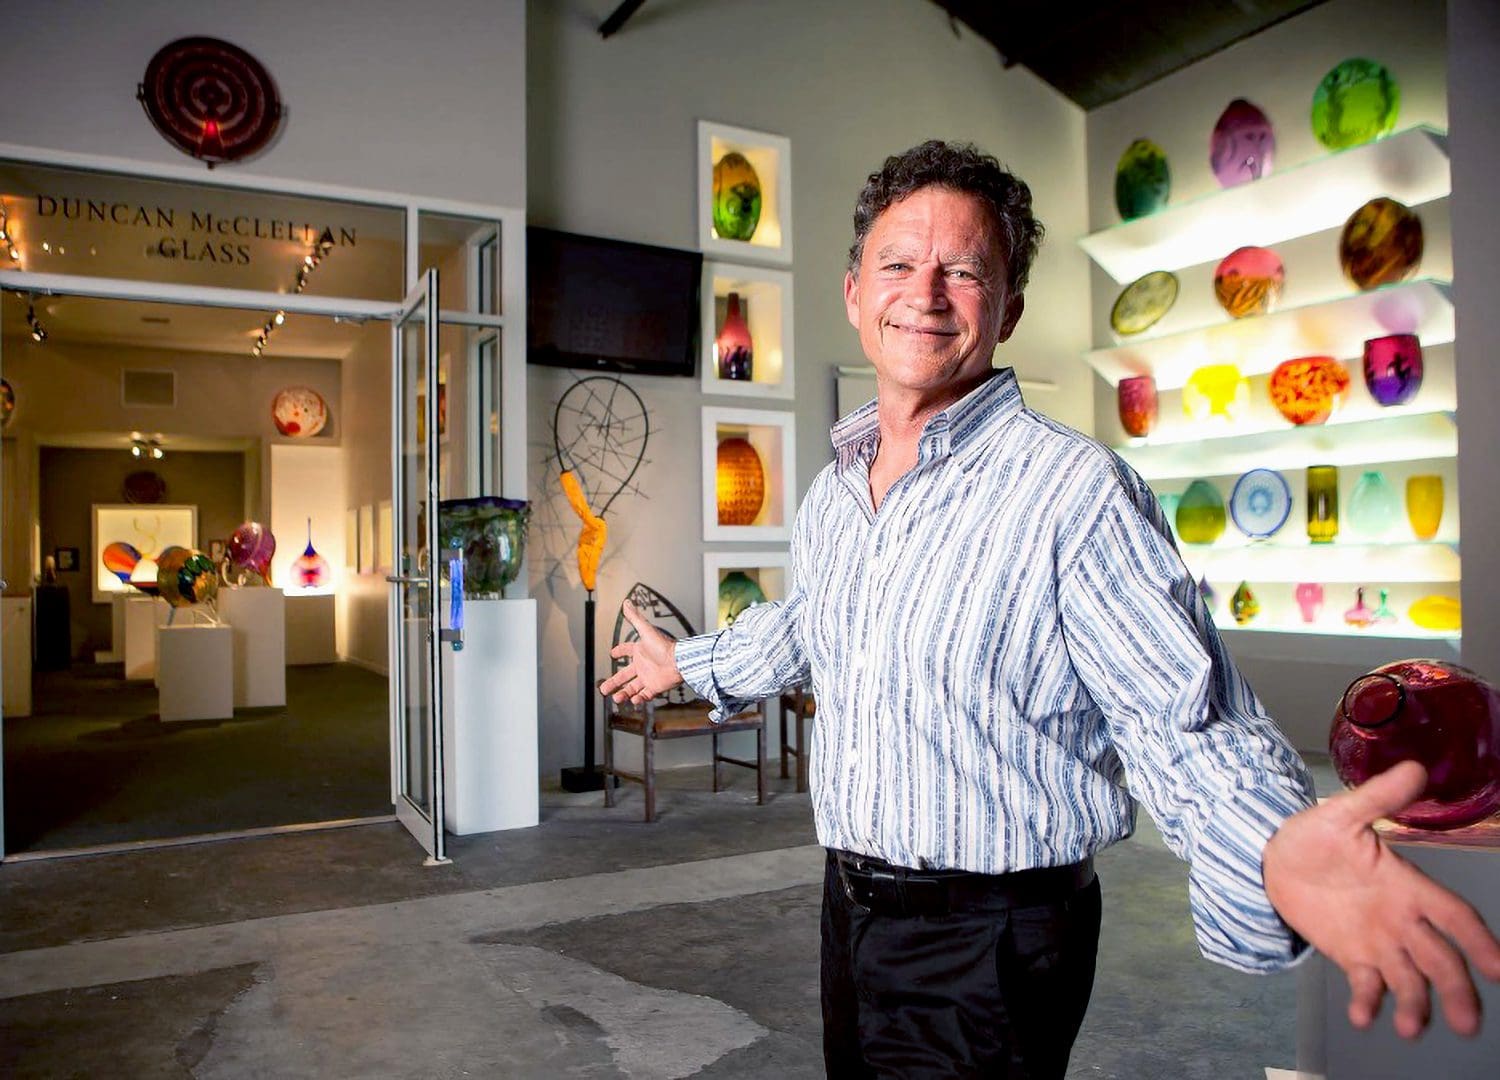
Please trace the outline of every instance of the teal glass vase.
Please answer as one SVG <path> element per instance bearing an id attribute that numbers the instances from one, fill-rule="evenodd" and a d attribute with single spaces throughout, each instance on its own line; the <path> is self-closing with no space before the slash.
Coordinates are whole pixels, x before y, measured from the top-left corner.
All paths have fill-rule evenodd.
<path id="1" fill-rule="evenodd" d="M 1362 539 L 1376 541 L 1384 538 L 1402 519 L 1401 505 L 1397 493 L 1381 472 L 1369 469 L 1363 473 L 1352 489 L 1344 515 L 1345 522 L 1351 532 Z"/>

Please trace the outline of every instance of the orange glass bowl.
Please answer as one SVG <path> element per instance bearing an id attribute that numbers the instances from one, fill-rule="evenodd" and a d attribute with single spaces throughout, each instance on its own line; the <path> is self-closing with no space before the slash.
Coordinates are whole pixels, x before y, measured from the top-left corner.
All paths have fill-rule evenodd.
<path id="1" fill-rule="evenodd" d="M 1248 246 L 1239 248 L 1223 259 L 1216 269 L 1213 282 L 1216 297 L 1220 305 L 1235 319 L 1269 313 L 1279 300 L 1285 283 L 1285 270 L 1281 259 L 1270 249 Z"/>
<path id="2" fill-rule="evenodd" d="M 739 436 L 720 440 L 717 450 L 716 475 L 716 493 L 718 524 L 724 525 L 746 526 L 754 523 L 759 514 L 765 499 L 765 475 L 760 457 L 749 441 Z"/>
<path id="3" fill-rule="evenodd" d="M 1133 437 L 1143 437 L 1150 434 L 1156 425 L 1158 417 L 1158 394 L 1154 379 L 1149 374 L 1123 378 L 1117 386 L 1117 400 L 1119 417 L 1123 428 L 1127 434 Z"/>
<path id="4" fill-rule="evenodd" d="M 1404 280 L 1413 275 L 1420 265 L 1424 247 L 1424 233 L 1420 217 L 1402 203 L 1392 199 L 1381 197 L 1369 201 L 1354 212 L 1346 222 L 1339 244 L 1340 263 L 1347 278 L 1362 291 Z"/>
<path id="5" fill-rule="evenodd" d="M 1348 369 L 1342 362 L 1330 356 L 1309 356 L 1284 361 L 1275 368 L 1269 380 L 1269 394 L 1274 407 L 1292 424 L 1300 426 L 1323 424 L 1349 396 L 1351 379 Z"/>

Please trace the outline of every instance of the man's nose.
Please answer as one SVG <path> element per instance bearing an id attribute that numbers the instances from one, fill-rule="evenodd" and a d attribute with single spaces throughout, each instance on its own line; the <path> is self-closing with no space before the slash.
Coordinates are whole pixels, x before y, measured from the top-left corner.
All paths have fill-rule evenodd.
<path id="1" fill-rule="evenodd" d="M 941 310 L 946 308 L 948 304 L 946 289 L 947 280 L 940 267 L 921 267 L 909 278 L 908 303 L 918 310 Z"/>

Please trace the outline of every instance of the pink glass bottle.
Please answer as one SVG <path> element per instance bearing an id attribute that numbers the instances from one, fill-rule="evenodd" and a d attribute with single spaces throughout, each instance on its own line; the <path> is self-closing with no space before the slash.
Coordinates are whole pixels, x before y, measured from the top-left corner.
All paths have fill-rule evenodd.
<path id="1" fill-rule="evenodd" d="M 1322 609 L 1325 597 L 1322 585 L 1314 582 L 1304 582 L 1298 584 L 1295 591 L 1295 598 L 1304 623 L 1315 623 Z"/>
<path id="2" fill-rule="evenodd" d="M 1419 800 L 1391 817 L 1403 825 L 1436 830 L 1455 828 L 1481 821 L 1500 811 L 1500 690 L 1465 667 L 1439 660 L 1413 659 L 1386 664 L 1351 682 L 1339 700 L 1330 732 L 1330 753 L 1338 776 L 1348 786 L 1357 785 L 1404 760 L 1416 760 L 1428 770 L 1428 784 Z"/>
<path id="3" fill-rule="evenodd" d="M 752 380 L 753 362 L 753 344 L 747 321 L 741 313 L 740 295 L 736 292 L 729 292 L 727 299 L 727 311 L 724 323 L 716 339 L 719 378 L 728 380 L 747 381 Z"/>

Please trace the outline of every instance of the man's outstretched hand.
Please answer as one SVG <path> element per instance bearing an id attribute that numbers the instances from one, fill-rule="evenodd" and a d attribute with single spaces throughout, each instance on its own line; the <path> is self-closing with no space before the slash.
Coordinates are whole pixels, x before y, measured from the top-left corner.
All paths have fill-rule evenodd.
<path id="1" fill-rule="evenodd" d="M 1375 1020 L 1387 989 L 1395 998 L 1394 1030 L 1408 1040 L 1421 1034 L 1430 1018 L 1429 986 L 1435 988 L 1449 1026 L 1460 1035 L 1474 1035 L 1480 1027 L 1480 1005 L 1468 963 L 1490 979 L 1500 981 L 1500 944 L 1471 905 L 1418 871 L 1377 836 L 1372 825 L 1419 798 L 1426 784 L 1426 771 L 1416 762 L 1404 762 L 1349 791 L 1289 818 L 1265 845 L 1262 870 L 1268 897 L 1284 921 L 1345 972 L 1351 987 L 1348 1020 L 1363 1029 Z"/>
<path id="2" fill-rule="evenodd" d="M 620 643 L 611 650 L 611 656 L 616 659 L 628 658 L 629 662 L 599 685 L 601 694 L 612 697 L 617 704 L 627 702 L 641 704 L 681 684 L 682 678 L 675 664 L 675 640 L 670 634 L 651 623 L 627 599 L 622 606 L 623 614 L 639 635 L 638 640 Z"/>

